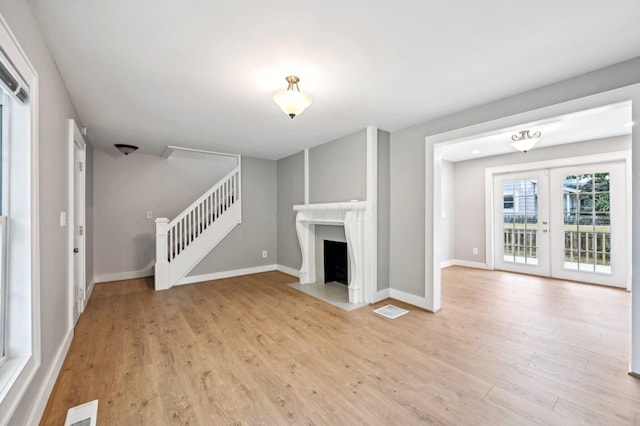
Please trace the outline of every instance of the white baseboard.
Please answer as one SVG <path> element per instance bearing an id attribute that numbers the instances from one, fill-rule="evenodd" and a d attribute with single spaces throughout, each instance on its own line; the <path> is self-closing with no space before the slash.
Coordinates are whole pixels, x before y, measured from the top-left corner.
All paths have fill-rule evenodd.
<path id="1" fill-rule="evenodd" d="M 106 282 L 123 280 L 140 278 L 152 276 L 154 275 L 155 259 L 152 259 L 143 269 L 134 271 L 123 272 L 106 274 L 96 275 L 94 277 L 94 283 Z"/>
<path id="2" fill-rule="evenodd" d="M 277 266 L 276 264 L 276 269 L 279 271 L 293 276 L 299 278 L 300 274 L 300 273 L 299 269 L 295 269 L 282 265 L 278 264 Z"/>
<path id="3" fill-rule="evenodd" d="M 233 277 L 252 274 L 277 270 L 278 265 L 274 264 L 233 270 L 206 274 L 190 276 L 185 277 L 179 281 L 174 285 L 180 285 L 189 284 L 207 281 Z"/>
<path id="4" fill-rule="evenodd" d="M 374 296 L 374 298 L 373 303 L 377 303 L 377 302 L 390 298 L 390 293 L 391 289 L 387 288 L 376 292 Z"/>
<path id="5" fill-rule="evenodd" d="M 426 298 L 407 293 L 399 290 L 394 289 L 390 289 L 389 297 L 427 310 L 430 310 L 427 303 Z"/>
<path id="6" fill-rule="evenodd" d="M 135 271 L 124 272 L 107 274 L 96 275 L 94 278 L 94 282 L 100 283 L 105 282 L 116 281 L 146 277 L 153 276 L 153 267 Z"/>
<path id="7" fill-rule="evenodd" d="M 445 267 L 444 262 L 441 265 L 442 268 L 450 266 L 460 266 L 479 269 L 485 269 L 485 270 L 489 269 L 487 265 L 487 264 L 479 262 L 468 261 L 464 260 L 453 259 L 445 262 L 448 264 Z"/>
<path id="8" fill-rule="evenodd" d="M 73 338 L 73 329 L 70 329 L 67 335 L 59 347 L 51 365 L 45 376 L 43 387 L 40 388 L 33 404 L 30 416 L 26 424 L 31 425 L 39 424 L 54 386 L 59 374 Z"/>
<path id="9" fill-rule="evenodd" d="M 86 309 L 88 302 L 91 296 L 96 283 L 95 280 L 91 282 L 87 290 L 86 291 L 86 295 L 85 295 L 83 311 Z"/>
<path id="10" fill-rule="evenodd" d="M 441 268 L 445 268 L 456 265 L 456 260 L 454 259 L 448 259 L 450 260 L 442 261 L 441 264 Z"/>

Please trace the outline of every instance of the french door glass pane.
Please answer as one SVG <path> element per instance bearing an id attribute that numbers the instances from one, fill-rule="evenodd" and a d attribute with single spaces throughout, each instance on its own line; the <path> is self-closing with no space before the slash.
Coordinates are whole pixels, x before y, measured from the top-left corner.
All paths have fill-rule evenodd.
<path id="1" fill-rule="evenodd" d="M 610 209 L 610 173 L 592 173 L 591 174 L 573 175 L 564 176 L 563 180 L 564 224 L 564 267 L 567 269 L 611 274 L 610 257 L 611 243 L 610 236 L 611 232 Z"/>
<path id="2" fill-rule="evenodd" d="M 538 227 L 538 184 L 537 179 L 521 179 L 503 181 L 503 255 L 506 262 L 538 265 L 538 258 L 537 231 Z"/>

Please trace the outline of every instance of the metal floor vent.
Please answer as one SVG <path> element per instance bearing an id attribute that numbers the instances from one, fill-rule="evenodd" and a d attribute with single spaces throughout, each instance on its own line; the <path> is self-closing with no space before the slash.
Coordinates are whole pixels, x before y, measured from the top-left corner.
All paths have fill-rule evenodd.
<path id="1" fill-rule="evenodd" d="M 89 402 L 69 409 L 65 421 L 64 426 L 96 426 L 98 401 L 97 399 Z"/>
<path id="2" fill-rule="evenodd" d="M 391 319 L 395 319 L 409 312 L 409 311 L 389 304 L 383 307 L 377 309 L 373 312 L 378 314 Z"/>

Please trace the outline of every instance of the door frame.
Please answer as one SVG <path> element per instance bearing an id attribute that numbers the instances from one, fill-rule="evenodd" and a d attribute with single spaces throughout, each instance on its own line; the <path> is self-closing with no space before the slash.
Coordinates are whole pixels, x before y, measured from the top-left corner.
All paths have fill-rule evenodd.
<path id="1" fill-rule="evenodd" d="M 68 251 L 68 291 L 69 309 L 68 318 L 70 330 L 74 328 L 77 319 L 73 315 L 77 306 L 78 318 L 83 311 L 88 298 L 86 284 L 86 173 L 81 173 L 79 187 L 80 199 L 76 199 L 75 174 L 76 161 L 75 148 L 79 148 L 81 152 L 81 161 L 86 172 L 86 142 L 82 133 L 75 120 L 69 118 L 68 131 L 68 206 L 67 219 Z M 80 222 L 84 228 L 80 238 L 81 242 L 78 255 L 74 255 L 73 251 L 75 246 L 75 229 Z M 75 285 L 76 268 L 80 269 L 80 277 L 82 297 L 78 297 Z M 75 218 L 76 202 L 80 210 L 80 218 Z"/>
<path id="2" fill-rule="evenodd" d="M 632 177 L 631 169 L 632 157 L 632 151 L 618 151 L 606 153 L 532 162 L 485 168 L 485 213 L 486 268 L 491 270 L 495 269 L 495 230 L 494 187 L 493 183 L 495 175 L 520 172 L 578 166 L 603 163 L 624 162 L 625 166 L 625 225 L 626 229 L 632 229 L 632 201 L 631 197 Z M 632 239 L 630 233 L 625 233 L 626 260 L 625 283 L 625 289 L 631 291 L 631 267 L 632 255 L 631 251 Z"/>

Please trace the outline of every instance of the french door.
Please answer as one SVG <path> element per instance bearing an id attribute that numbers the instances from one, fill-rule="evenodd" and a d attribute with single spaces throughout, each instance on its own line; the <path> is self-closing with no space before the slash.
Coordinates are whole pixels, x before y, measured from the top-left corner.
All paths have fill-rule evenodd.
<path id="1" fill-rule="evenodd" d="M 626 229 L 625 168 L 624 163 L 609 163 L 556 169 L 552 169 L 550 174 L 551 206 L 555 219 L 552 223 L 551 232 L 552 247 L 558 252 L 552 259 L 551 268 L 555 277 L 626 288 Z"/>
<path id="2" fill-rule="evenodd" d="M 621 162 L 549 169 L 494 176 L 494 217 L 495 265 L 497 269 L 580 281 L 626 288 L 627 248 L 625 184 L 625 165 Z"/>
<path id="3" fill-rule="evenodd" d="M 546 276 L 550 275 L 548 176 L 546 169 L 521 173 L 514 173 L 494 176 L 494 202 L 495 222 L 494 226 L 495 256 L 495 267 L 499 269 L 523 273 Z"/>

